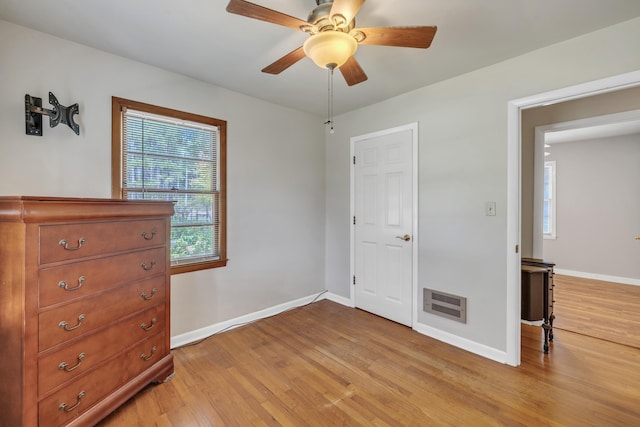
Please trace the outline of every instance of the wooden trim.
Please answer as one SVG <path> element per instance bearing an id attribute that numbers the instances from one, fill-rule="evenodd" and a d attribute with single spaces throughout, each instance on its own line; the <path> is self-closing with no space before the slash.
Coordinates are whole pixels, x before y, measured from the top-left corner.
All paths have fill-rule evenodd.
<path id="1" fill-rule="evenodd" d="M 227 258 L 227 171 L 227 131 L 226 120 L 223 126 L 219 126 L 219 139 L 220 139 L 218 155 L 219 155 L 219 182 L 219 221 L 220 243 L 219 251 L 220 255 L 220 260 L 217 265 L 213 265 L 206 268 L 212 268 L 226 266 Z"/>
<path id="2" fill-rule="evenodd" d="M 219 137 L 217 150 L 219 158 L 218 163 L 219 209 L 218 213 L 219 219 L 219 247 L 220 259 L 208 262 L 201 262 L 172 266 L 170 274 L 178 274 L 187 272 L 226 266 L 227 260 L 227 201 L 226 197 L 227 189 L 226 169 L 227 155 L 227 121 L 201 115 L 117 97 L 112 97 L 112 197 L 118 199 L 124 199 L 124 192 L 122 186 L 123 162 L 122 140 L 123 118 L 123 110 L 127 108 L 154 114 L 213 126 L 218 128 Z"/>
<path id="3" fill-rule="evenodd" d="M 177 265 L 171 267 L 171 274 L 178 274 L 195 271 L 213 268 L 223 267 L 227 265 L 228 260 L 226 258 L 207 262 L 196 263 Z"/>
<path id="4" fill-rule="evenodd" d="M 122 103 L 120 98 L 112 97 L 112 164 L 112 173 L 111 177 L 112 185 L 112 197 L 119 199 L 123 198 L 121 183 L 122 183 L 122 139 L 123 117 L 122 110 L 124 105 Z"/>
<path id="5" fill-rule="evenodd" d="M 120 107 L 118 111 L 122 111 L 122 107 L 124 107 L 153 114 L 170 117 L 181 120 L 186 120 L 194 122 L 207 124 L 215 127 L 226 126 L 227 121 L 202 115 L 191 113 L 169 108 L 154 105 L 141 102 L 124 99 L 125 98 L 112 97 L 112 105 L 117 103 Z"/>

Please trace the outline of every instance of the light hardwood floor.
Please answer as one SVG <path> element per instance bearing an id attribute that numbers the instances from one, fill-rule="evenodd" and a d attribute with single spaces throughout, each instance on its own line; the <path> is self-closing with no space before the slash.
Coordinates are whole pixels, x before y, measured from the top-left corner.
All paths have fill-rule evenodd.
<path id="1" fill-rule="evenodd" d="M 561 329 L 640 348 L 640 286 L 629 285 L 555 274 L 554 279 L 555 288 L 554 293 L 555 305 L 554 310 L 556 317 L 554 324 L 555 328 Z"/>
<path id="2" fill-rule="evenodd" d="M 408 328 L 365 312 L 324 300 L 210 338 L 196 345 L 174 350 L 176 365 L 175 378 L 163 384 L 148 387 L 101 423 L 100 427 L 160 426 L 507 426 L 640 426 L 640 350 L 560 330 L 556 331 L 550 354 L 543 355 L 541 327 L 522 326 L 522 366 L 515 368 L 491 361 L 424 336 Z"/>

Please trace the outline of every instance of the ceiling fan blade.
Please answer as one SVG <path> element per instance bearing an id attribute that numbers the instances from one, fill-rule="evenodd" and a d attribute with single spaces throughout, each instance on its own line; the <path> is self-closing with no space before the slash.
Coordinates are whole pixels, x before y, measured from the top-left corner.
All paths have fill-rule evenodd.
<path id="1" fill-rule="evenodd" d="M 357 13 L 365 2 L 365 0 L 334 0 L 330 13 L 331 18 L 335 15 L 342 15 L 345 19 L 345 24 L 349 24 L 353 20 Z"/>
<path id="2" fill-rule="evenodd" d="M 302 26 L 308 26 L 309 24 L 305 21 L 259 5 L 242 0 L 230 0 L 230 1 L 226 8 L 227 12 L 236 14 L 251 18 L 268 22 L 279 25 L 288 27 L 296 30 L 300 30 Z"/>
<path id="3" fill-rule="evenodd" d="M 304 52 L 303 47 L 299 47 L 263 69 L 262 68 L 262 72 L 273 74 L 278 74 L 285 70 L 306 56 Z"/>
<path id="4" fill-rule="evenodd" d="M 437 30 L 437 26 L 420 26 L 418 27 L 383 27 L 359 28 L 352 30 L 352 33 L 359 31 L 365 34 L 366 38 L 359 44 L 368 45 L 393 46 L 399 47 L 429 48 Z"/>
<path id="5" fill-rule="evenodd" d="M 339 68 L 348 86 L 352 86 L 365 81 L 369 78 L 367 76 L 354 56 L 352 56 L 347 60 L 348 61 Z"/>

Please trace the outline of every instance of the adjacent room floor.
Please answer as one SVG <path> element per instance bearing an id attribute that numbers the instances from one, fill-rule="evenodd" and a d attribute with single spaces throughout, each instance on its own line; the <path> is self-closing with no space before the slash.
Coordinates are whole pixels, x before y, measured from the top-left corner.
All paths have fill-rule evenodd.
<path id="1" fill-rule="evenodd" d="M 570 331 L 622 344 L 640 348 L 640 286 L 629 285 L 555 274 L 554 279 L 555 315 L 554 328 Z"/>

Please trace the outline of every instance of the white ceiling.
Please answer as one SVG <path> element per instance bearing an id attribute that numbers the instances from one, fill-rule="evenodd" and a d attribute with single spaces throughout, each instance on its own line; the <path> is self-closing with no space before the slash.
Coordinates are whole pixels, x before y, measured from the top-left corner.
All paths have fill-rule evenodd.
<path id="1" fill-rule="evenodd" d="M 612 138 L 630 135 L 638 135 L 640 138 L 640 110 L 632 110 L 623 112 L 577 120 L 569 122 L 559 123 L 545 126 L 544 141 L 547 144 L 554 144 L 566 142 L 573 142 L 598 139 L 603 138 Z"/>
<path id="2" fill-rule="evenodd" d="M 327 74 L 306 58 L 277 76 L 261 73 L 261 69 L 302 44 L 307 36 L 302 32 L 225 12 L 228 0 L 0 0 L 0 19 L 8 21 L 191 77 L 271 102 L 324 116 L 327 106 Z M 439 28 L 431 47 L 427 50 L 395 47 L 360 46 L 355 56 L 370 79 L 365 82 L 349 88 L 338 72 L 335 76 L 335 113 L 340 114 L 555 43 L 640 16 L 640 0 L 367 0 L 355 19 L 358 27 L 435 25 Z M 304 20 L 316 4 L 314 0 L 254 0 L 258 4 Z"/>
<path id="3" fill-rule="evenodd" d="M 553 144 L 565 142 L 571 142 L 604 138 L 609 138 L 628 135 L 640 134 L 640 121 L 625 122 L 599 125 L 574 129 L 551 132 L 545 134 L 545 143 L 549 144 Z"/>

